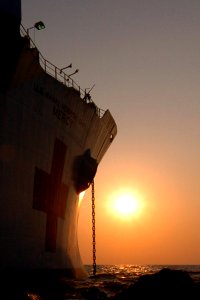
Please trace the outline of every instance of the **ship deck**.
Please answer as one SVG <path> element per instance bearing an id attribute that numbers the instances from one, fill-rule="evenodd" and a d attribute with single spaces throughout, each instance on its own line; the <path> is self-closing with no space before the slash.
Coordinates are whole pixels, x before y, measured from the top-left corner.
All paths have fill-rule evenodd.
<path id="1" fill-rule="evenodd" d="M 80 98 L 88 104 L 95 106 L 97 115 L 99 116 L 99 118 L 103 117 L 105 110 L 102 109 L 97 106 L 92 99 L 90 93 L 80 87 L 71 77 L 71 76 L 67 74 L 62 70 L 64 69 L 59 68 L 52 63 L 43 56 L 30 36 L 28 30 L 26 30 L 24 26 L 21 24 L 20 28 L 20 32 L 22 36 L 23 37 L 27 37 L 29 42 L 29 47 L 33 49 L 36 49 L 38 53 L 38 57 L 40 65 L 44 71 L 46 73 L 54 78 L 67 87 L 75 89 L 79 94 Z M 91 90 L 94 86 L 90 89 Z"/>

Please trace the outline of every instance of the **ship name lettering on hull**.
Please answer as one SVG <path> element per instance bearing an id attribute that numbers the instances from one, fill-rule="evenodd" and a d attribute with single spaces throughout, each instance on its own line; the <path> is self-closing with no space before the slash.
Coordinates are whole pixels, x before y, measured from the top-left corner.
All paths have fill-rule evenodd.
<path id="1" fill-rule="evenodd" d="M 71 127 L 74 121 L 73 119 L 73 115 L 68 114 L 63 111 L 64 110 L 59 109 L 59 107 L 54 106 L 53 109 L 53 115 L 55 115 L 57 119 L 63 122 L 67 127 Z"/>
<path id="2" fill-rule="evenodd" d="M 56 116 L 57 119 L 64 123 L 67 127 L 71 127 L 73 123 L 77 120 L 77 117 L 75 113 L 65 104 L 60 101 L 55 94 L 52 89 L 52 91 L 48 89 L 48 90 L 42 85 L 38 82 L 34 82 L 34 86 L 33 87 L 35 92 L 36 92 L 50 100 L 54 105 L 53 108 L 53 115 Z"/>

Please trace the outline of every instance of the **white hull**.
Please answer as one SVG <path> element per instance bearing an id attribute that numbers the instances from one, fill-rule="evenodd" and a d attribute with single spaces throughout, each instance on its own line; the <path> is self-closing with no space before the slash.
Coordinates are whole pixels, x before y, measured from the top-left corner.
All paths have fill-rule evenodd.
<path id="1" fill-rule="evenodd" d="M 21 5 L 21 0 L 4 1 L 0 3 L 0 25 L 1 30 L 0 65 L 0 270 L 62 269 L 70 276 L 81 278 L 86 276 L 79 252 L 77 236 L 77 228 L 79 209 L 79 192 L 87 188 L 95 175 L 97 166 L 100 162 L 115 136 L 117 132 L 117 127 L 109 111 L 100 116 L 100 111 L 87 95 L 82 95 L 79 87 L 68 77 L 57 68 L 44 59 L 26 33 L 23 39 L 20 35 Z M 10 24 L 5 32 L 4 28 L 6 23 Z"/>
<path id="2" fill-rule="evenodd" d="M 25 49 L 20 56 L 17 67 L 10 86 L 7 91 L 1 94 L 0 105 L 0 246 L 0 268 L 43 268 L 66 269 L 70 275 L 77 277 L 86 276 L 79 252 L 77 237 L 77 228 L 79 208 L 79 201 L 73 178 L 73 164 L 76 157 L 83 154 L 85 150 L 90 149 L 91 155 L 99 163 L 103 157 L 116 133 L 116 125 L 110 113 L 107 110 L 101 118 L 97 115 L 95 107 L 83 101 L 75 89 L 67 87 L 45 73 L 39 65 L 32 67 L 35 57 L 31 53 L 30 49 Z"/>

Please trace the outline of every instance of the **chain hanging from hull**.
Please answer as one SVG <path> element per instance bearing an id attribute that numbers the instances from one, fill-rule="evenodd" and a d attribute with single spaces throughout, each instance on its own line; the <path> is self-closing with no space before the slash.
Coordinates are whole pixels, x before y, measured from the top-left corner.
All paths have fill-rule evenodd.
<path id="1" fill-rule="evenodd" d="M 93 275 L 96 275 L 96 236 L 95 219 L 95 197 L 94 184 L 94 180 L 93 180 L 91 185 L 92 187 L 92 243 L 93 259 Z"/>

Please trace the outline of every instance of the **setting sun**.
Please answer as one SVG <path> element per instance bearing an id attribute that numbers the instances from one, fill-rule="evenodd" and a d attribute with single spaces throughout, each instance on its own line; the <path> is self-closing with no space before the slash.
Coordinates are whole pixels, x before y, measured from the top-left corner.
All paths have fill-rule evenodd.
<path id="1" fill-rule="evenodd" d="M 116 211 L 116 212 L 125 216 L 135 213 L 137 210 L 139 205 L 137 200 L 135 200 L 137 199 L 131 196 L 133 195 L 125 194 L 123 195 L 119 195 L 116 199 L 115 203 L 114 204 L 114 208 Z"/>
<path id="2" fill-rule="evenodd" d="M 143 207 L 144 204 L 141 196 L 138 192 L 130 190 L 131 189 L 122 189 L 115 192 L 111 195 L 110 196 L 107 205 L 108 212 L 112 214 L 114 216 L 123 219 L 130 219 L 134 217 L 138 217 L 141 214 Z"/>

